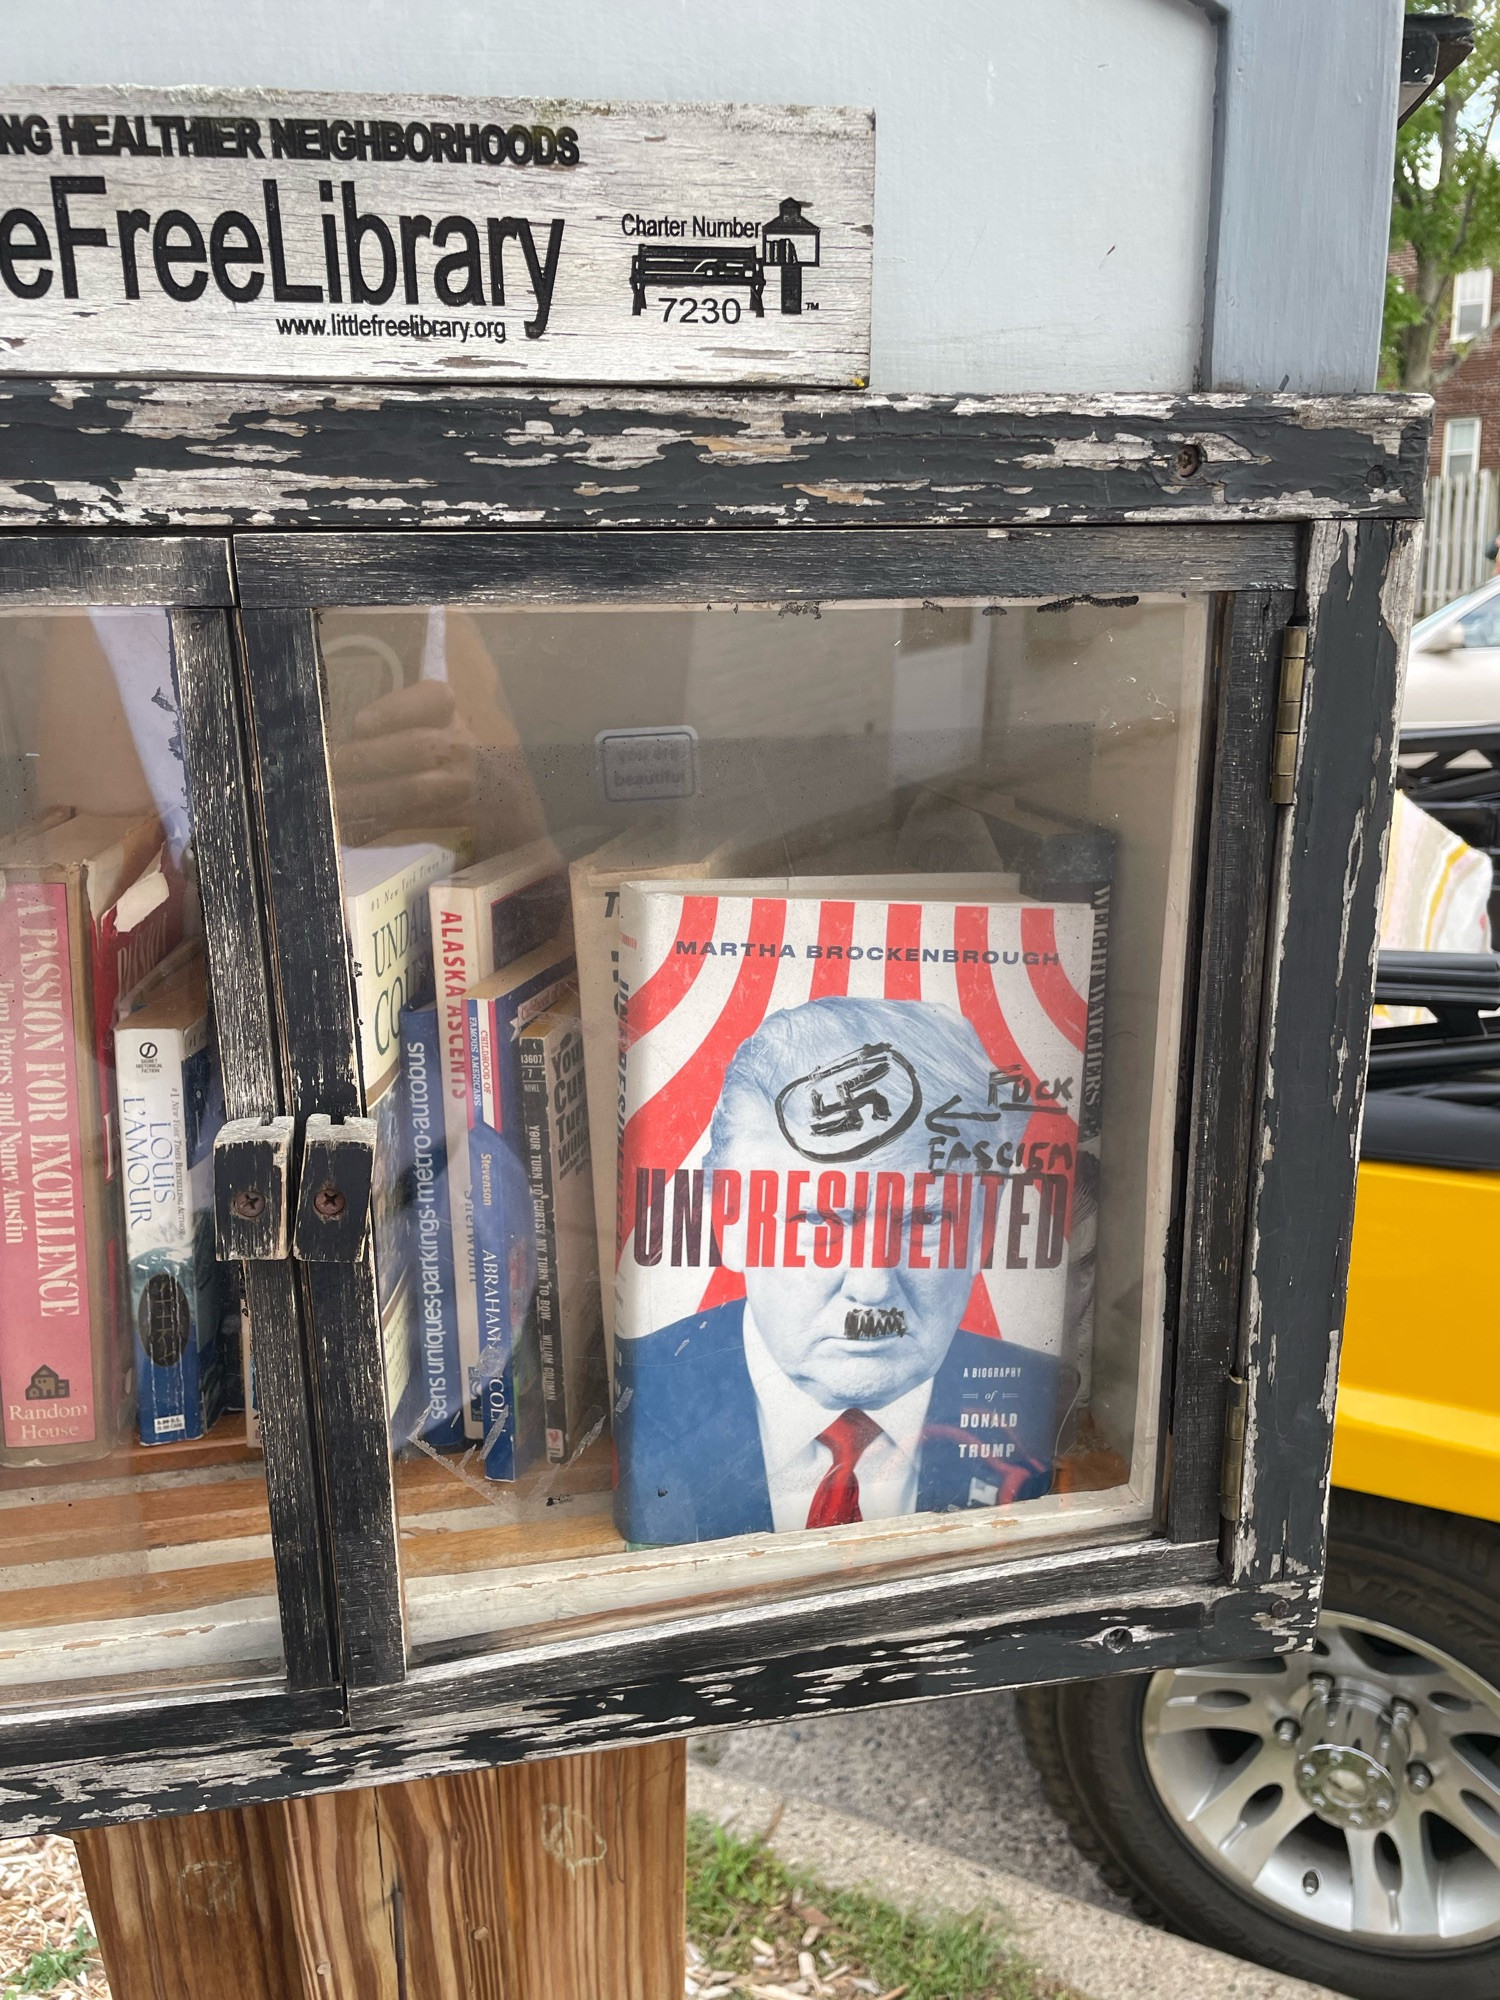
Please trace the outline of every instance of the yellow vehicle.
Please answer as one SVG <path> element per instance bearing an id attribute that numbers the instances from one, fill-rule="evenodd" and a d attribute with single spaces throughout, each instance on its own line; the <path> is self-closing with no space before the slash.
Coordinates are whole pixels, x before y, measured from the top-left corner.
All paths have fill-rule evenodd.
<path id="1" fill-rule="evenodd" d="M 1500 1993 L 1500 1228 L 1500 1032 L 1500 957 L 1381 953 L 1377 1002 L 1426 1009 L 1422 1018 L 1373 1034 L 1338 1394 L 1325 1609 L 1310 1653 L 1029 1691 L 1019 1698 L 1023 1731 L 1050 1800 L 1108 1882 L 1146 1914 L 1204 1942 L 1367 2000 L 1496 2000 Z M 1421 802 L 1476 845 L 1500 848 L 1500 730 L 1421 733 L 1443 750 Z"/>

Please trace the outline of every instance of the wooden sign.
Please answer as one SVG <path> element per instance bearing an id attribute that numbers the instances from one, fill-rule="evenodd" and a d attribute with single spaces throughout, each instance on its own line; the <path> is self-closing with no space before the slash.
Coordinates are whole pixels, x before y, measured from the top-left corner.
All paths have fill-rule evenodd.
<path id="1" fill-rule="evenodd" d="M 70 88 L 7 91 L 0 99 L 0 373 L 622 383 L 863 385 L 868 375 L 873 203 L 873 114 L 848 109 L 682 106 Z"/>

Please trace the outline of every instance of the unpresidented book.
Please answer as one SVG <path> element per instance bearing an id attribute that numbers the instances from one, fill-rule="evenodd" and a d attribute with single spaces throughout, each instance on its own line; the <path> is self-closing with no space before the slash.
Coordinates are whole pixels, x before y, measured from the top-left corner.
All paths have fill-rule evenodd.
<path id="1" fill-rule="evenodd" d="M 439 1005 L 435 1002 L 402 1009 L 400 1028 L 412 1194 L 412 1269 L 416 1290 L 421 1408 L 415 1432 L 434 1448 L 462 1448 L 465 1441 L 463 1372 L 460 1357 L 447 1141 L 441 1085 Z"/>
<path id="2" fill-rule="evenodd" d="M 546 1455 L 552 1464 L 568 1462 L 603 1423 L 607 1396 L 582 1035 L 578 995 L 573 992 L 521 1029 L 519 1052 L 524 1158 L 532 1200 L 536 1277 L 531 1314 L 541 1373 Z"/>
<path id="3" fill-rule="evenodd" d="M 166 978 L 148 981 L 127 998 L 115 1042 L 130 1308 L 134 1333 L 139 1437 L 145 1445 L 199 1438 L 213 1425 L 223 1405 L 227 1368 L 223 1345 L 228 1269 L 215 1261 L 212 1147 L 225 1112 L 201 951 L 195 951 Z"/>
<path id="4" fill-rule="evenodd" d="M 101 1058 L 101 1027 L 95 1003 L 96 967 L 108 959 L 105 937 L 109 913 L 158 853 L 163 833 L 155 816 L 59 815 L 0 843 L 0 1402 L 5 1462 L 29 1464 L 97 1455 L 107 1450 L 124 1418 L 129 1363 L 120 1312 L 117 1188 L 110 1185 L 105 1114 L 112 1081 Z"/>
<path id="5" fill-rule="evenodd" d="M 935 782 L 914 799 L 898 840 L 898 854 L 905 864 L 933 868 L 998 864 L 1014 870 L 1022 893 L 1040 899 L 1087 900 L 1096 913 L 1088 989 L 1088 1024 L 1080 1084 L 1078 1161 L 1076 1170 L 1074 1252 L 1070 1262 L 1067 1352 L 1079 1371 L 1081 1400 L 1091 1392 L 1096 1279 L 1094 1250 L 1100 1194 L 1105 998 L 1117 841 L 1110 829 L 1059 814 L 979 781 L 959 778 Z"/>
<path id="6" fill-rule="evenodd" d="M 565 932 L 481 982 L 468 997 L 466 1030 L 470 1065 L 470 1128 L 468 1134 L 474 1241 L 473 1289 L 480 1331 L 480 1380 L 485 1426 L 484 1445 L 486 1477 L 515 1480 L 545 1451 L 541 1375 L 532 1309 L 536 1280 L 536 1253 L 532 1198 L 524 1154 L 519 1043 L 524 1028 L 576 987 L 576 965 L 570 932 Z"/>
<path id="7" fill-rule="evenodd" d="M 453 852 L 432 842 L 396 846 L 376 845 L 342 849 L 345 918 L 352 968 L 366 1114 L 376 1125 L 375 1177 L 371 1193 L 373 1236 L 387 1407 L 395 1443 L 406 1442 L 421 1412 L 416 1287 L 412 1270 L 412 1193 L 399 1026 L 404 1008 L 432 999 L 433 968 L 427 891 L 433 879 L 452 871 Z"/>
<path id="8" fill-rule="evenodd" d="M 467 866 L 434 883 L 428 894 L 439 1022 L 440 1082 L 446 1141 L 448 1206 L 452 1229 L 465 1437 L 476 1440 L 484 1436 L 480 1364 L 480 1334 L 474 1282 L 473 1222 L 469 1170 L 470 1101 L 466 1001 L 469 991 L 497 970 L 538 947 L 565 923 L 568 905 L 567 867 L 558 846 L 548 838 Z"/>
<path id="9" fill-rule="evenodd" d="M 1048 1493 L 1077 1377 L 1062 1355 L 1095 912 L 1086 901 L 1031 901 L 991 875 L 968 888 L 923 876 L 906 895 L 872 877 L 833 883 L 710 881 L 627 883 L 621 892 L 622 1096 L 613 1421 L 617 1456 L 616 1523 L 627 1542 L 655 1545 L 1008 1505 Z"/>

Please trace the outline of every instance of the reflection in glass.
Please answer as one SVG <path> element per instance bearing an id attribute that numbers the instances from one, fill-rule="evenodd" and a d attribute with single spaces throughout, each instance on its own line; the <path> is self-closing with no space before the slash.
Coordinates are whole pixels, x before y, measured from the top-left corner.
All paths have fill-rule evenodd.
<path id="1" fill-rule="evenodd" d="M 1163 595 L 1111 605 L 887 604 L 639 610 L 326 612 L 320 623 L 366 1088 L 386 1131 L 376 1249 L 410 1626 L 417 1645 L 906 1563 L 950 1559 L 1038 1535 L 1117 1533 L 1151 1514 L 1183 958 L 1210 605 Z"/>
<path id="2" fill-rule="evenodd" d="M 204 952 L 184 754 L 165 613 L 150 609 L 0 616 L 0 1455 L 0 1513 L 6 1524 L 6 1568 L 0 1575 L 0 1689 L 21 1698 L 60 1679 L 105 1682 L 145 1674 L 182 1682 L 274 1663 L 281 1649 L 260 1465 L 246 1435 L 242 1325 L 236 1276 L 214 1257 L 211 1144 L 225 1114 Z"/>

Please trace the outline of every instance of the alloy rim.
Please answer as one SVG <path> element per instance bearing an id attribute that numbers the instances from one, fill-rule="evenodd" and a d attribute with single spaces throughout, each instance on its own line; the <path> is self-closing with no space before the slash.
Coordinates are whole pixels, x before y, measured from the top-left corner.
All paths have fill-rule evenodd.
<path id="1" fill-rule="evenodd" d="M 1180 1835 L 1235 1889 L 1306 1929 L 1383 1949 L 1467 1947 L 1500 1934 L 1500 1693 L 1452 1657 L 1392 1626 L 1325 1610 L 1312 1652 L 1265 1660 L 1159 1672 L 1149 1682 L 1142 1713 L 1145 1760 L 1156 1793 Z"/>

